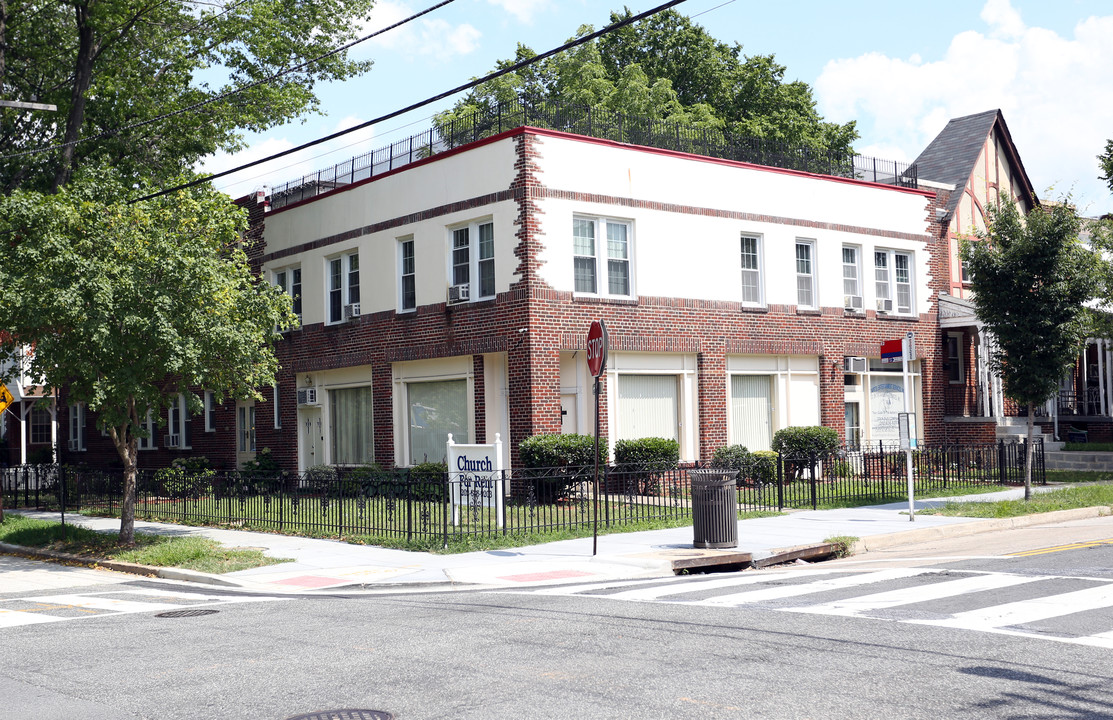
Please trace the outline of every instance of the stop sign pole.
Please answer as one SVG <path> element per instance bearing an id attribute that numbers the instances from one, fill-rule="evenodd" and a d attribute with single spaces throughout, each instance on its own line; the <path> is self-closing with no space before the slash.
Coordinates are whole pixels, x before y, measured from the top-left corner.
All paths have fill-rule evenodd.
<path id="1" fill-rule="evenodd" d="M 606 369 L 608 346 L 608 336 L 605 323 L 601 319 L 591 322 L 587 338 L 587 356 L 588 368 L 594 378 L 595 414 L 595 428 L 594 455 L 595 471 L 593 497 L 594 508 L 593 517 L 593 557 L 597 554 L 599 504 L 599 449 L 600 427 L 600 378 Z"/>

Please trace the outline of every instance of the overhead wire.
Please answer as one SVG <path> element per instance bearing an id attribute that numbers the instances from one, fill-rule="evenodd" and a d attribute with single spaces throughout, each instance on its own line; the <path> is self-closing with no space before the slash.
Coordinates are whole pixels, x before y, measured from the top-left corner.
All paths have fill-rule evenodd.
<path id="1" fill-rule="evenodd" d="M 642 13 L 625 18 L 594 32 L 572 40 L 558 47 L 513 64 L 436 95 L 338 132 L 333 133 L 257 160 L 185 183 L 136 198 L 132 203 L 152 199 L 207 182 L 301 151 L 399 116 L 521 69 L 639 21 L 682 3 L 687 0 L 671 0 Z"/>

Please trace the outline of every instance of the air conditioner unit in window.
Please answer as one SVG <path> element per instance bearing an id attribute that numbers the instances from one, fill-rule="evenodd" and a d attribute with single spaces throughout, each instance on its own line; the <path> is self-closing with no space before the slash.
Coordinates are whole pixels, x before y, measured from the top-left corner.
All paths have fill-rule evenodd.
<path id="1" fill-rule="evenodd" d="M 308 387 L 306 388 L 301 388 L 297 390 L 297 405 L 318 405 L 316 387 Z"/>
<path id="2" fill-rule="evenodd" d="M 172 449 L 181 447 L 181 436 L 178 434 L 170 434 L 164 436 L 163 443 L 164 447 Z"/>
<path id="3" fill-rule="evenodd" d="M 360 316 L 361 312 L 360 303 L 352 303 L 344 306 L 343 311 L 343 316 L 345 321 L 349 321 Z"/>
<path id="4" fill-rule="evenodd" d="M 844 298 L 844 308 L 849 311 L 860 312 L 863 310 L 863 297 L 856 295 L 846 295 Z"/>
<path id="5" fill-rule="evenodd" d="M 80 441 L 77 439 L 70 439 L 68 442 L 68 449 L 71 451 L 76 451 L 80 450 Z"/>
<path id="6" fill-rule="evenodd" d="M 465 284 L 450 286 L 448 296 L 448 304 L 455 304 L 467 302 L 470 300 L 470 285 Z"/>
<path id="7" fill-rule="evenodd" d="M 859 374 L 864 374 L 867 370 L 867 362 L 865 357 L 844 357 L 844 370 L 846 373 Z"/>
<path id="8" fill-rule="evenodd" d="M 877 312 L 888 313 L 892 312 L 893 304 L 891 299 L 877 299 Z"/>

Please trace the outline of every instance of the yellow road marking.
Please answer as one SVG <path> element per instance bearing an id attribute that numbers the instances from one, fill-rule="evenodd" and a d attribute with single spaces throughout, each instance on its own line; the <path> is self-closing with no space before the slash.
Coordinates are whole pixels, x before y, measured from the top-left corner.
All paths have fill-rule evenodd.
<path id="1" fill-rule="evenodd" d="M 1103 540 L 1088 541 L 1068 544 L 1035 550 L 1018 552 L 1008 554 L 1009 557 L 1027 557 L 1071 550 L 1113 545 L 1113 539 L 1105 539 Z"/>

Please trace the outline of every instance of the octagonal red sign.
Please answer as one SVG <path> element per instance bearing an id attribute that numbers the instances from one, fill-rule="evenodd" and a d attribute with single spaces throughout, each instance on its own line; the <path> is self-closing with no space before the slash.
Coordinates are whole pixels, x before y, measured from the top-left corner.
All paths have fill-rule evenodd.
<path id="1" fill-rule="evenodd" d="M 592 321 L 587 338 L 587 360 L 589 370 L 594 377 L 600 377 L 605 370 L 606 366 L 608 346 L 608 338 L 605 324 L 602 320 Z"/>

